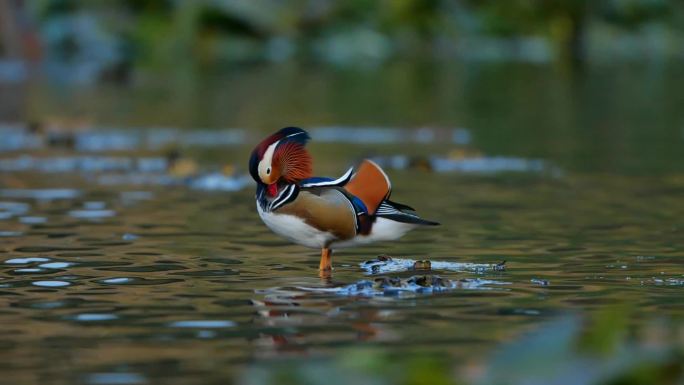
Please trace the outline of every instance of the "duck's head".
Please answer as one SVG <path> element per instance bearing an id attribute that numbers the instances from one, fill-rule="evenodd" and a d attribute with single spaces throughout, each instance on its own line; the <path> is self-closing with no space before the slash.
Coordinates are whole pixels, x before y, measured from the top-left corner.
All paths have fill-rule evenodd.
<path id="1" fill-rule="evenodd" d="M 250 173 L 257 183 L 265 185 L 267 194 L 272 197 L 278 194 L 280 185 L 296 183 L 312 176 L 312 162 L 311 157 L 305 148 L 306 143 L 311 138 L 305 130 L 295 127 L 286 127 L 269 136 L 256 146 L 251 155 L 249 165 Z"/>

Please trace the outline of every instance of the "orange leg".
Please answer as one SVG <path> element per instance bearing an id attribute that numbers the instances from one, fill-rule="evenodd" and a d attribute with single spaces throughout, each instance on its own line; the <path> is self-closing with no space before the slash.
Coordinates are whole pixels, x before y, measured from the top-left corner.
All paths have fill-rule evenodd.
<path id="1" fill-rule="evenodd" d="M 319 266 L 319 270 L 324 271 L 328 271 L 332 270 L 332 260 L 331 256 L 332 254 L 332 250 L 328 248 L 323 248 L 321 251 L 321 257 Z"/>

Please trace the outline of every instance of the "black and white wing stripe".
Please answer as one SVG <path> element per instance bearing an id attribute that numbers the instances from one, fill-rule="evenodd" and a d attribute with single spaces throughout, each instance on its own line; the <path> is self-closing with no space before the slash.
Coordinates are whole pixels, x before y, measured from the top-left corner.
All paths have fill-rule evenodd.
<path id="1" fill-rule="evenodd" d="M 397 203 L 388 200 L 384 200 L 375 212 L 375 216 L 390 219 L 399 222 L 426 225 L 436 225 L 439 223 L 420 218 L 411 207 Z"/>
<path id="2" fill-rule="evenodd" d="M 340 178 L 333 180 L 329 180 L 310 182 L 301 184 L 301 187 L 305 188 L 318 187 L 342 186 L 348 183 L 351 178 L 353 174 L 354 168 L 350 167 Z"/>
<path id="3" fill-rule="evenodd" d="M 403 211 L 398 207 L 386 200 L 384 200 L 380 205 L 376 211 L 374 215 L 380 216 L 387 215 L 402 214 L 417 217 L 415 214 Z M 405 205 L 405 210 L 413 210 Z"/>

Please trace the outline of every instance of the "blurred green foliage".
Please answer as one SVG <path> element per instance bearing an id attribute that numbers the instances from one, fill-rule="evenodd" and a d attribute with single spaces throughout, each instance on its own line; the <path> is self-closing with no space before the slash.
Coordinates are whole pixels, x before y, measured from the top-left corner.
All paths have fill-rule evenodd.
<path id="1" fill-rule="evenodd" d="M 589 325 L 586 326 L 584 332 L 578 340 L 578 350 L 591 354 L 597 354 L 607 356 L 614 354 L 621 341 L 628 337 L 628 322 L 630 315 L 625 307 L 608 306 L 602 309 L 589 321 Z"/>
<path id="2" fill-rule="evenodd" d="M 588 318 L 570 315 L 555 320 L 497 349 L 492 356 L 482 360 L 474 358 L 470 364 L 459 363 L 465 370 L 457 371 L 448 356 L 419 350 L 409 355 L 398 356 L 372 348 L 355 348 L 330 358 L 274 360 L 255 364 L 244 373 L 241 383 L 245 385 L 285 384 L 364 384 L 421 385 L 496 384 L 500 385 L 547 384 L 621 385 L 642 384 L 680 384 L 684 379 L 684 357 L 681 342 L 677 340 L 677 330 L 662 320 L 654 320 L 635 330 L 628 321 L 633 315 L 627 307 L 609 306 Z"/>
<path id="3" fill-rule="evenodd" d="M 274 0 L 199 0 L 195 1 L 139 0 L 108 1 L 98 0 L 38 0 L 27 5 L 44 25 L 54 18 L 77 14 L 96 18 L 98 26 L 116 38 L 122 60 L 144 64 L 174 66 L 193 58 L 193 62 L 201 64 L 226 63 L 248 63 L 293 59 L 310 60 L 355 65 L 392 58 L 419 58 L 467 56 L 469 51 L 481 49 L 481 44 L 461 45 L 469 40 L 539 38 L 548 43 L 549 56 L 579 61 L 587 57 L 587 39 L 598 26 L 608 26 L 629 34 L 638 33 L 645 26 L 658 25 L 663 39 L 679 38 L 684 7 L 683 3 L 664 0 L 397 0 L 296 0 L 285 2 Z"/>

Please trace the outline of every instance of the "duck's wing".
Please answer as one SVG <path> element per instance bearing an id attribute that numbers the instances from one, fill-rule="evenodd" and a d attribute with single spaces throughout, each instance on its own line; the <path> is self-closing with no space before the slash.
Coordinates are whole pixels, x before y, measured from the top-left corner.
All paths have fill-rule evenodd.
<path id="1" fill-rule="evenodd" d="M 373 161 L 366 159 L 361 162 L 355 173 L 352 167 L 343 175 L 339 178 L 335 179 L 322 177 L 316 177 L 303 180 L 299 184 L 303 191 L 313 191 L 318 189 L 335 188 L 342 189 L 346 194 L 357 214 L 361 213 L 363 214 L 374 215 L 380 206 L 382 202 L 389 198 L 391 191 L 391 184 L 385 172 Z"/>
<path id="2" fill-rule="evenodd" d="M 389 198 L 391 191 L 391 184 L 385 172 L 373 161 L 366 159 L 361 163 L 353 177 L 344 185 L 344 189 L 349 193 L 360 200 L 364 204 L 368 214 L 373 215 L 378 209 L 383 201 Z"/>
<path id="3" fill-rule="evenodd" d="M 357 212 L 353 204 L 343 191 L 337 187 L 314 187 L 312 188 L 302 189 L 295 200 L 285 205 L 278 209 L 277 213 L 293 215 L 303 220 L 311 226 L 321 231 L 331 233 L 338 239 L 346 240 L 355 237 L 357 230 Z"/>

